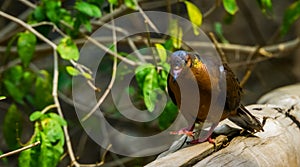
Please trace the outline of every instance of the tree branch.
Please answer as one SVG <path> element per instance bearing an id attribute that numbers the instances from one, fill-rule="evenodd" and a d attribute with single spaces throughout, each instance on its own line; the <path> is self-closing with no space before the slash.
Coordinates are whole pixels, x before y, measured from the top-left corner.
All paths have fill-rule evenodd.
<path id="1" fill-rule="evenodd" d="M 5 157 L 13 155 L 19 153 L 23 151 L 31 148 L 36 146 L 40 144 L 40 141 L 36 141 L 38 142 L 33 143 L 18 149 L 12 151 L 4 154 L 0 155 L 0 159 L 5 158 Z"/>

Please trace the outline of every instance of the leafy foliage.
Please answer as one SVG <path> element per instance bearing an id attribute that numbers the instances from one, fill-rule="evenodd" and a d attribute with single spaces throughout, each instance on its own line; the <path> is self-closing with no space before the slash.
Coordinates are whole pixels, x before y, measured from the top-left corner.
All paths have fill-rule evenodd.
<path id="1" fill-rule="evenodd" d="M 34 112 L 30 117 L 32 121 L 36 121 L 35 126 L 34 134 L 28 144 L 30 144 L 39 141 L 42 143 L 37 146 L 30 149 L 24 151 L 20 154 L 19 161 L 19 166 L 22 167 L 41 167 L 39 166 L 46 167 L 56 167 L 64 151 L 63 147 L 65 142 L 62 127 L 66 125 L 66 121 L 64 120 L 55 113 L 51 113 L 43 114 L 39 112 Z"/>

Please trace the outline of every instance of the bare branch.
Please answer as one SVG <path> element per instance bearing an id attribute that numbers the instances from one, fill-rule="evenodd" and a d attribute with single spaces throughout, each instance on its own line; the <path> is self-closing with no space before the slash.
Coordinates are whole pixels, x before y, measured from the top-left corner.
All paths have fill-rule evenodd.
<path id="1" fill-rule="evenodd" d="M 38 141 L 36 142 L 23 147 L 7 153 L 0 155 L 0 159 L 5 158 L 5 157 L 13 155 L 19 153 L 23 151 L 31 148 L 36 146 L 40 144 L 40 141 Z"/>

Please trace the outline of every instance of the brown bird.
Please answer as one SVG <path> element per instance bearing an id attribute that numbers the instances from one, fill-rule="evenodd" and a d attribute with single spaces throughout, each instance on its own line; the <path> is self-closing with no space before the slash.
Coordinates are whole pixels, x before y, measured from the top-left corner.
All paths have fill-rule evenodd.
<path id="1" fill-rule="evenodd" d="M 251 132 L 263 131 L 262 124 L 240 103 L 241 99 L 242 90 L 237 79 L 232 71 L 225 62 L 220 67 L 212 65 L 209 61 L 204 62 L 200 56 L 196 54 L 180 50 L 175 52 L 171 56 L 171 69 L 168 78 L 168 92 L 174 104 L 176 104 L 185 118 L 192 124 L 187 128 L 181 130 L 181 133 L 192 135 L 195 123 L 207 121 L 212 124 L 208 133 L 198 139 L 191 142 L 192 143 L 198 143 L 206 141 L 213 142 L 210 137 L 214 129 L 221 120 L 227 118 L 239 126 Z M 212 89 L 221 89 L 219 84 L 220 79 L 218 76 L 223 72 L 225 72 L 226 80 L 226 86 L 224 92 L 226 92 L 226 97 L 224 97 L 223 104 L 221 100 L 217 105 L 211 106 L 212 93 Z M 216 108 L 216 110 L 221 110 L 218 118 L 214 118 L 214 113 L 209 118 L 208 115 L 209 111 L 216 112 L 213 108 L 210 111 L 210 107 Z M 208 67 L 213 68 L 211 73 L 209 73 Z M 192 86 L 194 81 L 196 86 Z M 184 94 L 180 92 L 184 90 Z M 208 75 L 213 73 L 213 76 Z M 222 91 L 217 90 L 218 93 Z M 185 103 L 185 106 L 181 105 Z"/>

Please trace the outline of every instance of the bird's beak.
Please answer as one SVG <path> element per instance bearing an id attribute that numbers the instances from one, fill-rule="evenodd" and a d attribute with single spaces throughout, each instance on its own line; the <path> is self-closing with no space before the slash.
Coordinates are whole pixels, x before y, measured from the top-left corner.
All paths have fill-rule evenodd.
<path id="1" fill-rule="evenodd" d="M 173 81 L 175 82 L 179 75 L 182 70 L 183 69 L 176 69 L 172 70 L 174 80 Z"/>

